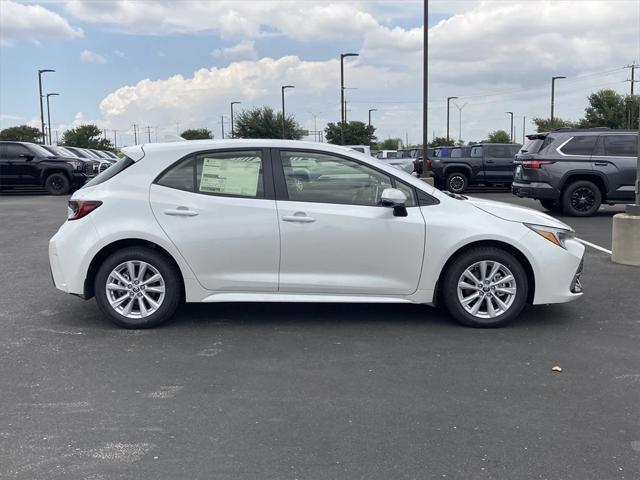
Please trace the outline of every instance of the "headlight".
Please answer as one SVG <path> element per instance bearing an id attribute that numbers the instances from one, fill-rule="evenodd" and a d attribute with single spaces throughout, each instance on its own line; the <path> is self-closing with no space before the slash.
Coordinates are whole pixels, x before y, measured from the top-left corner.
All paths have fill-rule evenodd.
<path id="1" fill-rule="evenodd" d="M 81 170 L 83 165 L 83 163 L 79 161 L 69 161 L 67 163 L 74 167 L 75 170 Z"/>
<path id="2" fill-rule="evenodd" d="M 574 232 L 571 230 L 562 229 L 553 227 L 537 225 L 527 224 L 523 224 L 535 232 L 556 245 L 566 249 L 565 244 L 566 240 L 574 238 Z"/>

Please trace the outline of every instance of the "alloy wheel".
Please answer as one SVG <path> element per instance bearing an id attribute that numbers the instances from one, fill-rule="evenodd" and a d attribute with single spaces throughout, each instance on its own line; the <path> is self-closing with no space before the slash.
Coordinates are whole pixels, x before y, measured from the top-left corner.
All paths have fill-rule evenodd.
<path id="1" fill-rule="evenodd" d="M 105 288 L 108 301 L 111 307 L 122 316 L 133 319 L 143 318 L 153 314 L 159 309 L 165 299 L 165 281 L 159 271 L 152 265 L 146 262 L 138 260 L 130 260 L 115 267 L 108 276 Z"/>
<path id="2" fill-rule="evenodd" d="M 500 262 L 489 260 L 484 260 L 473 264 L 464 270 L 458 281 L 457 292 L 459 302 L 466 311 L 475 317 L 483 319 L 490 319 L 504 314 L 511 306 L 516 298 L 517 288 L 515 278 L 510 270 Z"/>
<path id="3" fill-rule="evenodd" d="M 586 187 L 579 187 L 572 192 L 570 201 L 572 206 L 576 211 L 581 212 L 586 212 L 592 209 L 595 204 L 595 194 L 590 188 Z"/>
<path id="4" fill-rule="evenodd" d="M 456 176 L 452 176 L 449 180 L 449 188 L 453 193 L 457 193 L 462 191 L 464 189 L 465 185 L 465 180 L 462 176 L 458 175 L 454 175 Z"/>

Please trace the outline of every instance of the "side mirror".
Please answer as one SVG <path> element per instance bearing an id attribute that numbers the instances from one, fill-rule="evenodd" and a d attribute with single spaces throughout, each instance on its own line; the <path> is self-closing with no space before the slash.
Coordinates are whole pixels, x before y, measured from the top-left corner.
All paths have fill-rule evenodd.
<path id="1" fill-rule="evenodd" d="M 406 217 L 407 215 L 406 205 L 407 197 L 401 190 L 393 188 L 387 188 L 383 190 L 381 197 L 381 205 L 388 207 L 392 207 L 394 216 Z"/>

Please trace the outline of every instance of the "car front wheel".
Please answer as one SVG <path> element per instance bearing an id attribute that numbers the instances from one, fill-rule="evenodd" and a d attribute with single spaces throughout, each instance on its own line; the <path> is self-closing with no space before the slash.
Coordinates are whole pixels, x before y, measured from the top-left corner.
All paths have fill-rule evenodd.
<path id="1" fill-rule="evenodd" d="M 70 192 L 71 187 L 71 183 L 67 176 L 61 173 L 53 173 L 48 175 L 46 179 L 44 184 L 45 188 L 49 194 L 54 195 L 64 195 Z"/>
<path id="2" fill-rule="evenodd" d="M 163 255 L 152 249 L 135 247 L 118 251 L 109 256 L 101 265 L 95 277 L 94 290 L 97 303 L 100 309 L 112 322 L 121 327 L 135 329 L 155 327 L 169 319 L 174 313 L 180 301 L 181 295 L 181 285 L 178 272 L 173 264 Z"/>
<path id="3" fill-rule="evenodd" d="M 449 174 L 447 177 L 445 186 L 447 190 L 453 193 L 460 194 L 466 191 L 468 184 L 468 179 L 466 175 L 462 173 L 454 172 L 456 173 Z"/>
<path id="4" fill-rule="evenodd" d="M 445 305 L 453 317 L 461 323 L 468 326 L 485 328 L 502 326 L 516 318 L 522 310 L 526 302 L 528 291 L 528 282 L 525 270 L 517 259 L 507 251 L 492 247 L 478 247 L 463 253 L 454 259 L 445 273 L 442 292 Z"/>

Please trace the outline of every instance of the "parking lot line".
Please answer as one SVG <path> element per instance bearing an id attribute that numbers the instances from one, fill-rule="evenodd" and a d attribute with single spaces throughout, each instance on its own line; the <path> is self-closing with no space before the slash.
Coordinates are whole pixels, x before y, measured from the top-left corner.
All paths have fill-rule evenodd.
<path id="1" fill-rule="evenodd" d="M 576 237 L 576 240 L 580 242 L 585 245 L 610 255 L 612 254 L 612 251 L 592 243 Z"/>

